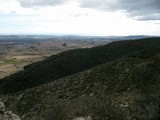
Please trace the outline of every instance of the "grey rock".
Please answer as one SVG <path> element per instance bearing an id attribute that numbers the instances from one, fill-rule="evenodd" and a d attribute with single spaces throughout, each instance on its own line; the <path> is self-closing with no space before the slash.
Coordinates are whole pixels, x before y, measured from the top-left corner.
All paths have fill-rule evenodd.
<path id="1" fill-rule="evenodd" d="M 5 111 L 5 106 L 3 102 L 2 102 L 0 98 L 0 120 L 21 120 L 19 116 L 13 113 L 11 112 L 13 111 Z"/>
<path id="2" fill-rule="evenodd" d="M 84 116 L 82 117 L 77 117 L 72 120 L 92 120 L 92 117 L 90 116 Z"/>
<path id="3" fill-rule="evenodd" d="M 1 100 L 0 98 L 0 112 L 3 113 L 4 113 L 5 109 L 5 105 L 4 104 Z"/>

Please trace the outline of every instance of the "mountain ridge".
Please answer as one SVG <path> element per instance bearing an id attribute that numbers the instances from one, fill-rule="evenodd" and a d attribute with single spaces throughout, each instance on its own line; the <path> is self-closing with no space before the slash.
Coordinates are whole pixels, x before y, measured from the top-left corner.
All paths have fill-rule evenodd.
<path id="1" fill-rule="evenodd" d="M 23 71 L 20 72 L 5 78 L 2 80 L 0 80 L 0 92 L 3 93 L 10 93 L 15 92 L 32 87 L 33 87 L 53 81 L 62 77 L 86 70 L 98 65 L 121 58 L 145 58 L 152 57 L 158 53 L 160 52 L 160 48 L 159 50 L 160 44 L 160 38 L 149 38 L 145 39 L 129 41 L 123 41 L 113 42 L 103 46 L 91 48 L 83 49 L 79 49 L 67 51 L 50 57 L 43 61 L 42 61 L 26 66 Z M 8 88 L 12 88 L 13 89 L 8 89 Z M 16 84 L 18 85 L 14 85 L 14 83 Z"/>
<path id="2" fill-rule="evenodd" d="M 39 81 L 42 76 L 37 76 L 33 79 L 38 81 L 40 83 L 33 86 L 29 86 L 34 82 L 30 79 L 26 82 L 21 72 L 0 81 L 0 97 L 4 102 L 7 109 L 13 110 L 13 112 L 21 116 L 22 120 L 39 120 L 43 119 L 50 120 L 70 120 L 77 117 L 88 116 L 95 120 L 107 120 L 105 119 L 114 120 L 159 120 L 160 118 L 160 72 L 160 38 L 149 38 L 145 39 L 130 41 L 124 41 L 114 42 L 107 45 L 89 49 L 82 49 L 67 51 L 51 57 L 43 61 L 30 65 L 25 68 L 25 73 L 27 73 L 34 77 L 31 72 L 35 73 L 38 72 L 42 73 L 42 69 L 48 74 L 45 68 L 47 64 L 48 69 L 53 68 L 53 64 L 58 63 L 58 65 L 64 65 L 64 72 L 71 70 L 70 74 L 65 74 L 55 78 L 53 76 L 44 76 L 44 78 L 48 77 L 49 82 L 45 82 Z M 71 62 L 78 66 L 72 66 Z M 16 89 L 22 85 L 23 85 L 21 89 Z M 82 65 L 92 65 L 88 67 Z M 53 73 L 53 69 L 48 73 Z M 23 87 L 28 83 L 25 89 Z M 63 74 L 63 71 L 58 72 Z M 12 79 L 15 75 L 17 76 L 13 79 Z M 37 66 L 41 65 L 40 68 Z M 66 65 L 68 65 L 67 70 Z"/>
<path id="3" fill-rule="evenodd" d="M 152 120 L 153 118 L 157 116 L 158 110 L 157 106 L 159 103 L 159 95 L 160 89 L 157 89 L 158 86 L 160 86 L 157 74 L 155 70 L 159 70 L 159 68 L 156 68 L 157 64 L 154 59 L 135 59 L 128 59 L 118 60 L 114 62 L 111 62 L 103 64 L 82 72 L 62 78 L 56 81 L 33 88 L 28 89 L 14 94 L 8 95 L 2 97 L 6 105 L 11 109 L 15 110 L 15 113 L 18 113 L 24 119 L 33 119 L 35 116 L 35 119 L 42 118 L 43 115 L 47 120 L 47 115 L 52 113 L 51 111 L 55 108 L 67 109 L 69 111 L 63 111 L 66 118 L 72 118 L 78 114 L 81 115 L 90 115 L 94 118 L 94 111 L 90 110 L 83 112 L 88 105 L 95 101 L 91 101 L 91 99 L 100 100 L 102 104 L 106 104 L 102 99 L 107 99 L 111 102 L 117 106 L 109 106 L 112 107 L 116 107 L 116 112 L 102 113 L 108 116 L 120 113 L 123 115 L 126 114 L 128 115 L 126 117 L 122 116 L 119 117 L 125 117 L 122 119 L 134 118 L 134 115 L 140 119 L 141 118 L 148 120 Z M 148 109 L 152 109 L 153 105 L 155 107 L 154 112 L 148 113 L 144 113 Z M 126 110 L 132 113 L 131 116 L 125 112 Z M 90 100 L 86 103 L 80 103 L 86 100 Z M 75 106 L 72 106 L 72 102 L 76 104 Z M 151 104 L 154 100 L 155 104 L 154 105 Z M 140 108 L 146 105 L 144 109 Z M 61 105 L 57 107 L 55 104 Z M 98 114 L 100 118 L 104 118 Z M 146 116 L 150 113 L 150 117 Z M 146 77 L 149 78 L 146 82 Z M 47 113 L 43 114 L 44 110 Z M 139 112 L 144 112 L 143 115 Z M 79 105 L 83 106 L 81 109 Z M 139 109 L 137 112 L 134 110 Z M 143 106 L 139 106 L 140 103 Z M 51 105 L 54 108 L 50 108 Z M 71 107 L 76 107 L 75 109 Z M 144 75 L 148 74 L 148 76 Z M 90 101 L 91 103 L 87 103 Z"/>

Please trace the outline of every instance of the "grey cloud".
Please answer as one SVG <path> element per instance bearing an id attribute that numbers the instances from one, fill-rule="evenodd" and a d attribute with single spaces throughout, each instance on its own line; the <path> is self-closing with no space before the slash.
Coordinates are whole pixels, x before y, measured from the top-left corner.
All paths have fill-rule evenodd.
<path id="1" fill-rule="evenodd" d="M 160 0 L 17 0 L 19 1 L 21 6 L 24 7 L 44 6 L 54 6 L 63 4 L 69 1 L 75 1 L 79 2 L 81 8 L 82 7 L 89 8 L 93 8 L 102 10 L 111 11 L 120 11 L 118 10 L 125 12 L 129 17 L 133 17 L 134 19 L 141 20 L 146 20 L 144 21 L 151 20 L 160 20 Z"/>
<path id="2" fill-rule="evenodd" d="M 17 0 L 19 1 L 21 6 L 23 7 L 30 8 L 28 7 L 41 6 L 54 6 L 58 5 L 63 4 L 69 0 Z"/>
<path id="3" fill-rule="evenodd" d="M 145 13 L 142 15 L 141 16 L 139 12 L 138 14 L 133 14 L 129 15 L 131 16 L 135 19 L 143 21 L 156 20 L 160 20 L 160 13 Z"/>
<path id="4" fill-rule="evenodd" d="M 80 4 L 81 7 L 85 7 L 99 9 L 109 11 L 116 11 L 120 10 L 123 11 L 129 16 L 139 20 L 160 20 L 160 0 L 102 0 L 104 1 L 96 0 L 79 0 Z"/>
<path id="5" fill-rule="evenodd" d="M 104 10 L 108 10 L 111 11 L 116 10 L 118 6 L 117 1 L 118 0 L 102 0 L 104 1 L 98 0 L 79 0 L 80 5 L 81 7 L 92 8 Z"/>
<path id="6" fill-rule="evenodd" d="M 160 20 L 160 0 L 140 0 L 142 1 L 138 0 L 133 0 L 135 1 L 129 0 L 119 0 L 124 2 L 120 2 L 121 8 L 123 10 L 125 10 L 128 15 L 134 17 L 135 19 L 142 20 Z"/>

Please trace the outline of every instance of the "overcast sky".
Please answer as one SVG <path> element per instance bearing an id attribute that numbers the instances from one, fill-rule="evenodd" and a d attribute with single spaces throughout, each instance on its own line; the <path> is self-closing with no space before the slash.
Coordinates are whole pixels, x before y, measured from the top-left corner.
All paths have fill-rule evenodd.
<path id="1" fill-rule="evenodd" d="M 160 35 L 160 0 L 0 0 L 0 34 L 66 34 L 87 35 Z"/>

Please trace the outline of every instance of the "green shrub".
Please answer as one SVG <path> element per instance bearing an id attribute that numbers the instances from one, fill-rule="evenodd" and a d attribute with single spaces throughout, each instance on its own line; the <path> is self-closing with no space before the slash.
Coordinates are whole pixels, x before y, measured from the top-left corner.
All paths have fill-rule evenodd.
<path id="1" fill-rule="evenodd" d="M 94 119 L 92 120 L 123 120 L 127 119 L 126 116 L 125 110 L 124 112 L 121 108 L 120 108 L 118 104 L 116 105 L 117 104 L 108 97 L 97 97 L 93 96 L 93 97 L 88 96 L 84 96 L 75 101 L 75 104 L 74 102 L 71 112 L 72 110 L 72 116 L 90 116 Z"/>

